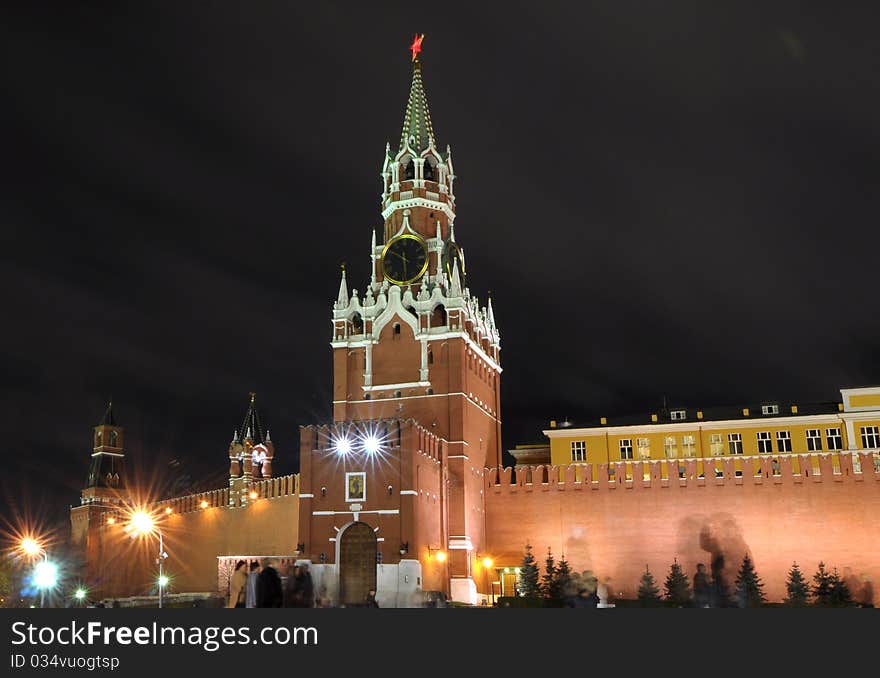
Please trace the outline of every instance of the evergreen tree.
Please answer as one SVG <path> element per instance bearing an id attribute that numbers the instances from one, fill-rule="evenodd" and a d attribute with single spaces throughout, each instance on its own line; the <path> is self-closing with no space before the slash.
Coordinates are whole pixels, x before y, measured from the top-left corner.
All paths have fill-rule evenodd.
<path id="1" fill-rule="evenodd" d="M 831 603 L 831 576 L 825 568 L 824 562 L 820 562 L 817 571 L 813 577 L 814 584 L 811 591 L 815 601 L 814 604 L 821 607 L 829 606 Z"/>
<path id="2" fill-rule="evenodd" d="M 573 578 L 571 568 L 563 553 L 556 568 L 556 591 L 560 601 L 564 601 L 566 597 L 572 595 L 572 590 Z"/>
<path id="3" fill-rule="evenodd" d="M 794 607 L 802 607 L 808 604 L 808 599 L 810 594 L 808 584 L 795 561 L 789 573 L 786 585 L 788 596 L 784 601 L 786 605 Z"/>
<path id="4" fill-rule="evenodd" d="M 532 553 L 530 544 L 527 544 L 519 576 L 520 596 L 528 598 L 539 598 L 541 593 L 539 582 L 539 571 Z"/>
<path id="5" fill-rule="evenodd" d="M 829 604 L 836 607 L 844 607 L 852 605 L 852 596 L 848 586 L 845 581 L 840 577 L 836 568 L 834 568 L 830 579 Z"/>
<path id="6" fill-rule="evenodd" d="M 758 607 L 766 601 L 763 591 L 763 584 L 760 578 L 755 571 L 754 566 L 748 554 L 746 554 L 739 572 L 735 581 L 736 587 L 735 591 L 736 595 L 736 599 L 739 607 Z"/>
<path id="7" fill-rule="evenodd" d="M 558 599 L 557 576 L 557 570 L 551 549 L 548 546 L 547 557 L 545 563 L 545 572 L 541 580 L 541 592 L 545 598 L 553 600 Z"/>
<path id="8" fill-rule="evenodd" d="M 654 578 L 646 564 L 646 571 L 641 577 L 638 595 L 638 599 L 643 607 L 654 607 L 658 605 L 661 599 L 659 593 L 659 589 L 656 584 Z"/>
<path id="9" fill-rule="evenodd" d="M 682 570 L 676 559 L 671 566 L 664 585 L 666 599 L 672 603 L 675 607 L 683 607 L 689 605 L 691 600 L 691 592 L 687 576 Z"/>

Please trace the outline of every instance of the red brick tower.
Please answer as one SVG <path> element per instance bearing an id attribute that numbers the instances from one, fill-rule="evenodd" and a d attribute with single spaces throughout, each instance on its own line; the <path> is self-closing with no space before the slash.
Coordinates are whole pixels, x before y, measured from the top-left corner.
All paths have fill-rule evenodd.
<path id="1" fill-rule="evenodd" d="M 380 243 L 374 229 L 370 248 L 371 278 L 362 297 L 355 290 L 349 293 L 344 269 L 333 311 L 334 393 L 333 413 L 336 424 L 357 420 L 412 419 L 443 443 L 441 496 L 444 543 L 439 546 L 448 552 L 449 592 L 454 599 L 476 603 L 478 593 L 471 570 L 483 552 L 485 519 L 482 486 L 483 467 L 501 465 L 500 409 L 500 336 L 496 327 L 491 301 L 484 308 L 468 289 L 464 253 L 455 231 L 454 173 L 450 148 L 438 150 L 422 82 L 421 67 L 416 50 L 413 55 L 413 76 L 399 147 L 393 155 L 388 144 L 382 170 L 381 213 L 384 221 Z"/>
<path id="2" fill-rule="evenodd" d="M 81 492 L 81 505 L 71 508 L 71 541 L 81 552 L 85 559 L 86 569 L 82 578 L 97 590 L 103 580 L 103 570 L 105 566 L 103 531 L 109 517 L 114 516 L 124 506 L 130 502 L 125 470 L 124 429 L 116 423 L 110 402 L 101 422 L 93 428 L 93 443 L 90 467 L 86 485 Z"/>

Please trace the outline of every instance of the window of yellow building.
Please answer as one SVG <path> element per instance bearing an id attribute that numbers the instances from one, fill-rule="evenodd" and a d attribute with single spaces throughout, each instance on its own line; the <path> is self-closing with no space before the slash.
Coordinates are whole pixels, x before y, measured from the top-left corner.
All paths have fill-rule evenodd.
<path id="1" fill-rule="evenodd" d="M 777 445 L 777 449 L 780 453 L 792 451 L 791 436 L 790 431 L 776 431 Z"/>
<path id="2" fill-rule="evenodd" d="M 710 434 L 710 451 L 713 456 L 719 456 L 723 455 L 724 451 L 723 441 L 722 434 L 718 433 L 716 434 Z"/>
<path id="3" fill-rule="evenodd" d="M 806 433 L 807 451 L 822 451 L 822 443 L 820 431 L 819 429 L 807 429 Z"/>
<path id="4" fill-rule="evenodd" d="M 666 436 L 664 440 L 664 450 L 666 458 L 677 458 L 678 454 L 676 438 L 673 436 Z"/>
<path id="5" fill-rule="evenodd" d="M 638 438 L 637 442 L 639 458 L 642 459 L 650 459 L 650 443 L 648 438 Z"/>
<path id="6" fill-rule="evenodd" d="M 743 454 L 743 450 L 742 435 L 739 433 L 730 433 L 728 436 L 728 442 L 729 454 L 734 455 L 739 455 Z"/>
<path id="7" fill-rule="evenodd" d="M 633 459 L 632 439 L 621 439 L 619 442 L 620 460 L 629 460 Z"/>
<path id="8" fill-rule="evenodd" d="M 683 454 L 687 457 L 691 457 L 695 456 L 696 452 L 695 445 L 695 436 L 691 434 L 682 436 L 682 440 Z"/>
<path id="9" fill-rule="evenodd" d="M 586 461 L 586 443 L 582 440 L 577 441 L 571 441 L 571 462 L 582 462 Z"/>
<path id="10" fill-rule="evenodd" d="M 861 428 L 862 447 L 865 449 L 880 447 L 880 427 L 876 426 L 865 426 Z"/>
<path id="11" fill-rule="evenodd" d="M 772 439 L 771 432 L 768 431 L 764 432 L 757 432 L 758 453 L 772 453 Z"/>
<path id="12" fill-rule="evenodd" d="M 828 428 L 826 431 L 826 436 L 829 450 L 839 450 L 843 449 L 842 444 L 841 428 Z"/>

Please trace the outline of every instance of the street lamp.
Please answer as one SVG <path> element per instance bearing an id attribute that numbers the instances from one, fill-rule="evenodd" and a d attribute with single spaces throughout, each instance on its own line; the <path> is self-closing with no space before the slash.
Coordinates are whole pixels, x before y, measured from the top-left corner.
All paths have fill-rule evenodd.
<path id="1" fill-rule="evenodd" d="M 131 515 L 130 522 L 130 527 L 134 535 L 145 536 L 154 533 L 158 534 L 159 542 L 159 552 L 157 561 L 159 569 L 158 584 L 159 594 L 158 607 L 163 609 L 164 594 L 164 590 L 169 581 L 168 577 L 164 575 L 163 568 L 164 561 L 168 556 L 164 549 L 163 538 L 163 534 L 156 524 L 154 519 L 150 514 L 143 510 L 137 510 Z"/>
<path id="2" fill-rule="evenodd" d="M 25 537 L 21 539 L 19 547 L 22 552 L 27 556 L 32 558 L 40 554 L 43 549 L 37 540 L 32 537 Z"/>
<path id="3" fill-rule="evenodd" d="M 488 556 L 483 558 L 482 563 L 485 575 L 486 589 L 488 597 L 492 597 L 489 590 L 489 572 L 493 565 L 493 560 Z"/>
<path id="4" fill-rule="evenodd" d="M 46 589 L 52 589 L 57 585 L 58 577 L 58 567 L 54 562 L 44 559 L 37 563 L 34 569 L 33 577 L 34 583 L 41 593 L 40 600 L 40 608 L 44 607 L 44 598 Z"/>

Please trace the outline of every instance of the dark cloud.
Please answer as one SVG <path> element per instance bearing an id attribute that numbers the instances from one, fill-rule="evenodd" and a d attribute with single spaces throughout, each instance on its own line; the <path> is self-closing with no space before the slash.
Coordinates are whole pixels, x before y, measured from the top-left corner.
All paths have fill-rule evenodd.
<path id="1" fill-rule="evenodd" d="M 298 425 L 330 416 L 329 314 L 340 261 L 347 260 L 354 288 L 367 280 L 369 231 L 378 225 L 379 174 L 386 140 L 396 143 L 410 79 L 407 46 L 414 31 L 424 31 L 424 81 L 438 139 L 453 146 L 458 204 L 457 236 L 467 250 L 471 289 L 483 298 L 491 288 L 503 344 L 503 408 L 505 445 L 536 439 L 549 418 L 608 415 L 653 407 L 663 398 L 710 405 L 764 397 L 827 401 L 839 387 L 880 381 L 876 350 L 880 327 L 876 306 L 878 152 L 876 10 L 780 4 L 758 9 L 735 3 L 616 3 L 421 7 L 340 4 L 105 9 L 64 5 L 10 18 L 0 30 L 8 55 L 3 83 L 7 174 L 2 185 L 3 425 L 18 447 L 10 462 L 15 488 L 59 505 L 75 502 L 87 468 L 89 431 L 112 394 L 132 452 L 144 467 L 164 470 L 173 458 L 194 478 L 222 475 L 227 442 L 255 389 L 278 447 L 281 471 L 294 470 Z"/>

